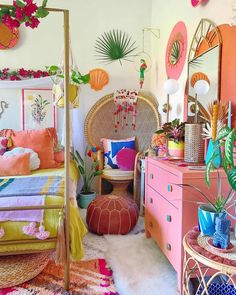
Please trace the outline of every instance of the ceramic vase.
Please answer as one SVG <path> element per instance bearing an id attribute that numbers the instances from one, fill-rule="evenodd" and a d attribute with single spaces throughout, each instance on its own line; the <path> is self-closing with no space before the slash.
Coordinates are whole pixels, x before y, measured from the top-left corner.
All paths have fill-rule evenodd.
<path id="1" fill-rule="evenodd" d="M 177 158 L 184 158 L 184 142 L 182 141 L 178 143 L 177 143 L 173 141 L 169 140 L 168 143 L 168 152 L 170 157 Z"/>
<path id="2" fill-rule="evenodd" d="M 96 192 L 91 192 L 89 193 L 79 193 L 77 197 L 77 202 L 79 207 L 83 209 L 87 209 L 90 203 L 94 200 L 96 196 Z"/>
<path id="3" fill-rule="evenodd" d="M 198 220 L 200 231 L 203 236 L 213 236 L 215 232 L 216 218 L 219 217 L 225 217 L 226 213 L 220 213 L 214 212 L 212 208 L 211 208 L 207 205 L 200 205 L 198 209 Z"/>
<path id="4" fill-rule="evenodd" d="M 214 232 L 213 239 L 213 244 L 214 246 L 222 249 L 226 249 L 229 247 L 230 243 L 230 229 L 231 221 L 226 219 L 225 217 L 216 217 L 215 234 Z"/>

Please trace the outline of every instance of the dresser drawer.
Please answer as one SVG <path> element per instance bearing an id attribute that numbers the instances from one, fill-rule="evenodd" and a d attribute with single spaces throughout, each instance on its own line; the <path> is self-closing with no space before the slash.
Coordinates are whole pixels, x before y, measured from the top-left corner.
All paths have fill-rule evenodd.
<path id="1" fill-rule="evenodd" d="M 161 249 L 167 257 L 176 270 L 179 266 L 179 259 L 181 255 L 181 245 L 182 241 L 181 236 L 181 232 L 177 229 L 180 228 L 180 214 L 179 210 L 170 203 L 159 194 L 150 187 L 146 187 L 145 218 L 145 224 L 146 228 L 151 235 L 155 240 Z"/>
<path id="2" fill-rule="evenodd" d="M 148 167 L 146 179 L 147 185 L 149 186 L 159 193 L 170 202 L 173 203 L 174 206 L 178 207 L 179 202 L 182 198 L 182 188 L 181 188 L 174 184 L 179 184 L 180 182 L 179 178 L 175 175 L 149 162 Z"/>

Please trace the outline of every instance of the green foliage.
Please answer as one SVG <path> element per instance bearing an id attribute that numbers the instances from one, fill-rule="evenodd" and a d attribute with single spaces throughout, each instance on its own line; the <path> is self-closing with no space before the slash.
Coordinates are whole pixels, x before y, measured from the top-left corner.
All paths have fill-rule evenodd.
<path id="1" fill-rule="evenodd" d="M 138 47 L 135 47 L 135 42 L 132 42 L 130 36 L 120 30 L 113 30 L 106 32 L 100 37 L 96 40 L 95 49 L 95 50 L 98 54 L 98 60 L 108 63 L 118 60 L 121 62 L 122 59 L 127 60 L 136 49 Z"/>
<path id="2" fill-rule="evenodd" d="M 171 56 L 170 55 L 170 60 L 172 65 L 176 65 L 180 57 L 180 45 L 179 41 L 176 40 L 173 44 L 170 52 Z"/>
<path id="3" fill-rule="evenodd" d="M 92 150 L 87 148 L 86 149 L 84 154 L 84 158 L 82 158 L 82 157 L 78 151 L 75 151 L 72 155 L 72 159 L 75 161 L 81 176 L 82 176 L 83 180 L 83 186 L 81 190 L 82 193 L 91 193 L 91 186 L 93 182 L 96 177 L 102 174 L 102 170 L 99 169 L 100 165 L 100 164 L 96 157 L 92 157 Z"/>
<path id="4" fill-rule="evenodd" d="M 90 80 L 90 75 L 88 74 L 82 75 L 79 71 L 71 70 L 70 77 L 72 83 L 75 84 L 88 84 Z M 61 67 L 54 65 L 50 65 L 52 66 L 46 66 L 46 68 L 50 76 L 55 76 L 62 79 L 64 78 L 64 73 Z"/>
<path id="5" fill-rule="evenodd" d="M 234 162 L 234 152 L 236 136 L 236 128 L 233 128 L 231 131 L 229 127 L 224 127 L 219 131 L 217 140 L 218 139 L 220 140 L 220 144 L 223 148 L 223 158 L 222 156 L 223 164 L 223 168 L 228 178 L 229 183 L 234 190 L 236 190 L 236 168 Z M 214 157 L 216 156 L 216 152 L 219 145 L 217 145 L 213 151 L 210 159 L 207 164 L 205 176 L 205 181 L 208 186 L 210 186 L 210 173 L 213 168 L 214 170 L 213 160 L 214 162 Z"/>
<path id="6" fill-rule="evenodd" d="M 36 15 L 34 15 L 38 18 L 43 18 L 47 16 L 48 16 L 49 12 L 50 11 L 46 10 L 43 6 L 40 6 L 37 10 Z"/>
<path id="7" fill-rule="evenodd" d="M 220 210 L 220 208 L 224 208 L 230 202 L 236 203 L 233 198 L 236 190 L 236 167 L 234 163 L 234 152 L 236 136 L 236 128 L 231 130 L 225 126 L 219 131 L 217 139 L 220 141 L 220 144 L 215 146 L 212 153 L 211 157 L 206 166 L 205 179 L 206 184 L 210 187 L 210 175 L 211 171 L 215 168 L 213 162 L 216 155 L 217 147 L 222 146 L 223 154 L 222 156 L 223 168 L 227 176 L 229 184 L 232 188 L 226 199 L 222 199 L 221 188 L 218 183 L 218 198 L 216 204 L 217 210 Z"/>

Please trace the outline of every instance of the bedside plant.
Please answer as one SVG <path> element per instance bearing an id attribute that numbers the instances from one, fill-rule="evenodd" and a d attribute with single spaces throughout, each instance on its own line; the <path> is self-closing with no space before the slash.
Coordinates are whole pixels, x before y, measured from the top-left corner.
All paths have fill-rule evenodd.
<path id="1" fill-rule="evenodd" d="M 86 148 L 84 156 L 84 158 L 83 159 L 78 151 L 75 151 L 74 155 L 73 153 L 71 158 L 75 161 L 81 176 L 82 176 L 83 182 L 83 186 L 80 193 L 79 193 L 77 197 L 77 201 L 78 205 L 82 208 L 87 208 L 89 204 L 96 196 L 96 192 L 93 191 L 91 187 L 93 182 L 96 177 L 102 174 L 102 170 L 99 169 L 100 165 L 96 154 L 99 149 L 100 148 L 95 147 L 91 147 L 91 149 Z"/>

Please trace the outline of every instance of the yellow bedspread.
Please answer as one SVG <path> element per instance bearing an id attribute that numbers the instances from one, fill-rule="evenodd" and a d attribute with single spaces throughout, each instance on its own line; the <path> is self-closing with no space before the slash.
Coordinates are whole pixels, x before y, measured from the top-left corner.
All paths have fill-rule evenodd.
<path id="1" fill-rule="evenodd" d="M 78 260 L 82 258 L 83 254 L 83 249 L 82 240 L 85 235 L 87 230 L 79 214 L 78 208 L 71 204 L 70 205 L 70 245 L 71 255 L 74 260 Z M 15 222 L 9 221 L 7 222 L 0 222 L 0 227 L 3 227 L 5 231 L 5 235 L 0 241 L 13 240 L 19 240 L 30 239 L 30 237 L 26 235 L 22 232 L 22 227 L 29 224 L 29 222 Z M 13 245 L 0 245 L 0 252 L 20 251 L 31 250 L 44 250 L 51 249 L 55 248 L 55 242 L 43 242 L 38 243 L 19 244 Z M 44 215 L 44 222 L 45 230 L 50 231 L 50 237 L 52 238 L 57 236 L 58 219 L 59 215 L 59 210 L 51 210 L 45 210 Z M 32 175 L 39 176 L 48 175 L 58 175 L 62 176 L 64 173 L 64 168 L 58 169 L 47 169 L 35 171 Z M 64 203 L 64 198 L 57 196 L 53 196 L 47 195 L 45 201 L 46 205 L 60 205 Z M 71 168 L 71 178 L 73 182 L 77 182 L 78 178 L 78 174 L 76 170 L 72 163 Z"/>

